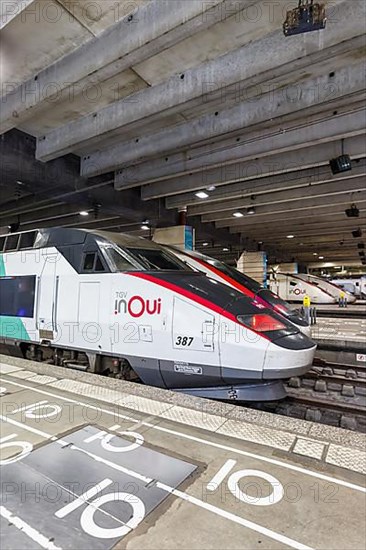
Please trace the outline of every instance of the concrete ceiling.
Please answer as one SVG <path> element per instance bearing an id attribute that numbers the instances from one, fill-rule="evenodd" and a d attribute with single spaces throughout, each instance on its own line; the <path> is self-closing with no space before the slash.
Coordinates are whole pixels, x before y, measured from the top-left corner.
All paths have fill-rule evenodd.
<path id="1" fill-rule="evenodd" d="M 177 223 L 177 210 L 188 207 L 188 221 L 196 227 L 199 245 L 214 255 L 233 261 L 243 249 L 265 248 L 274 260 L 313 262 L 316 254 L 328 261 L 361 261 L 357 245 L 363 238 L 353 238 L 352 231 L 359 228 L 366 234 L 365 35 L 366 6 L 364 0 L 323 0 L 327 10 L 326 30 L 285 38 L 282 31 L 289 0 L 270 2 L 255 0 L 133 0 L 77 0 L 16 0 L 2 3 L 0 17 L 1 49 L 0 227 L 19 222 L 21 229 L 51 225 L 97 227 L 142 234 L 141 222 L 148 218 L 153 226 Z M 351 171 L 333 176 L 328 161 L 343 152 L 352 156 Z M 360 210 L 360 218 L 347 218 L 344 211 L 354 202 Z M 207 199 L 197 199 L 195 192 L 209 189 Z M 90 216 L 80 217 L 82 209 Z"/>

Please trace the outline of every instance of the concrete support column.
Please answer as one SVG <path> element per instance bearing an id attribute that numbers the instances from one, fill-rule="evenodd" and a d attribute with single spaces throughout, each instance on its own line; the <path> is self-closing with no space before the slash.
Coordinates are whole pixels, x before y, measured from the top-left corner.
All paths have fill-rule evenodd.
<path id="1" fill-rule="evenodd" d="M 249 276 L 255 280 L 259 283 L 265 286 L 267 285 L 267 253 L 262 251 L 252 252 L 244 251 L 240 257 L 237 264 L 237 269 L 241 272 Z"/>
<path id="2" fill-rule="evenodd" d="M 191 250 L 195 249 L 195 230 L 191 226 L 183 225 L 179 225 L 174 227 L 161 228 L 157 228 L 154 233 L 153 240 L 158 243 L 168 245 L 175 246 L 182 249 Z"/>
<path id="3" fill-rule="evenodd" d="M 185 206 L 186 207 L 181 207 L 178 211 L 178 223 L 180 226 L 184 226 L 187 225 L 187 207 Z"/>

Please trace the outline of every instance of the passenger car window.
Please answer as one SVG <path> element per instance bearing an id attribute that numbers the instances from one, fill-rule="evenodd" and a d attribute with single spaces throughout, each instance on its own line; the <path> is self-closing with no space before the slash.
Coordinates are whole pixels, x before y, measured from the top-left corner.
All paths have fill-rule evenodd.
<path id="1" fill-rule="evenodd" d="M 2 277 L 0 280 L 0 315 L 12 317 L 17 317 L 32 318 L 34 314 L 35 290 L 36 276 L 16 276 L 14 277 Z"/>

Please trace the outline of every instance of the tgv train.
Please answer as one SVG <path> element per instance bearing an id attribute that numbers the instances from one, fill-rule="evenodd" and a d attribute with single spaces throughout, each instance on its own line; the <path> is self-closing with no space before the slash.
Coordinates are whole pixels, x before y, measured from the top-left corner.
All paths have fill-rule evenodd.
<path id="1" fill-rule="evenodd" d="M 321 289 L 329 294 L 335 298 L 336 302 L 338 302 L 340 298 L 345 297 L 347 298 L 348 303 L 353 303 L 356 301 L 356 297 L 351 293 L 330 281 L 321 278 L 314 275 L 306 274 L 299 274 L 298 276 L 309 283 Z"/>
<path id="2" fill-rule="evenodd" d="M 282 380 L 305 372 L 311 367 L 316 345 L 283 317 L 236 290 L 192 270 L 162 247 L 143 239 L 99 231 L 76 229 L 52 228 L 0 236 L 0 342 L 27 358 L 113 376 L 209 398 L 248 400 L 274 400 L 285 396 Z"/>
<path id="3" fill-rule="evenodd" d="M 362 299 L 362 300 L 366 299 L 366 276 L 360 276 L 362 277 L 357 277 L 333 279 L 331 282 L 339 287 L 353 295 L 358 299 Z"/>
<path id="4" fill-rule="evenodd" d="M 168 247 L 177 257 L 183 261 L 193 269 L 201 271 L 205 273 L 210 277 L 235 289 L 247 296 L 251 297 L 257 303 L 284 316 L 290 321 L 296 325 L 299 330 L 310 337 L 311 332 L 309 324 L 283 300 L 277 295 L 261 286 L 258 282 L 226 264 L 225 263 L 195 251 L 182 250 L 174 247 Z"/>
<path id="5" fill-rule="evenodd" d="M 283 299 L 287 301 L 298 302 L 302 303 L 305 296 L 308 296 L 313 304 L 332 304 L 337 303 L 342 293 L 342 289 L 331 283 L 313 275 L 303 274 L 297 274 L 275 273 L 270 282 L 271 290 L 279 295 Z M 355 298 L 352 294 L 345 292 L 346 296 L 349 303 L 355 302 Z"/>

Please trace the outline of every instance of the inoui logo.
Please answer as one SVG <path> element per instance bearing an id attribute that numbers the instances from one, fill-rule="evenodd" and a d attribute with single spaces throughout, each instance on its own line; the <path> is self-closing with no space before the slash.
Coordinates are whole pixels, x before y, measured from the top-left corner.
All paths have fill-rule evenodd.
<path id="1" fill-rule="evenodd" d="M 297 295 L 304 294 L 307 292 L 304 290 L 299 288 L 295 288 L 293 291 L 291 288 L 289 294 L 293 294 Z"/>
<path id="2" fill-rule="evenodd" d="M 139 295 L 135 295 L 129 299 L 125 298 L 115 300 L 115 316 L 122 313 L 126 314 L 127 313 L 134 318 L 139 318 L 145 314 L 152 315 L 159 315 L 161 312 L 161 298 L 155 299 L 153 300 L 149 299 L 145 299 Z"/>

